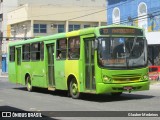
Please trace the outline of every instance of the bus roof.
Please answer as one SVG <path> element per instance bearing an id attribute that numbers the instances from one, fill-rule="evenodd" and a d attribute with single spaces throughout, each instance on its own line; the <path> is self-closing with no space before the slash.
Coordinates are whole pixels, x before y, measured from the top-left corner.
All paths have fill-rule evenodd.
<path id="1" fill-rule="evenodd" d="M 94 27 L 86 28 L 78 30 L 65 33 L 59 33 L 52 35 L 41 37 L 31 39 L 18 41 L 17 42 L 13 42 L 9 43 L 9 46 L 13 46 L 25 44 L 30 43 L 44 41 L 58 39 L 60 38 L 71 37 L 80 35 L 91 34 L 91 33 L 94 34 L 97 32 L 98 34 L 99 29 L 102 28 L 111 28 L 118 27 L 116 28 L 121 27 L 130 28 L 141 29 L 141 28 L 133 26 L 119 25 L 108 25 L 110 26 L 106 26 Z"/>

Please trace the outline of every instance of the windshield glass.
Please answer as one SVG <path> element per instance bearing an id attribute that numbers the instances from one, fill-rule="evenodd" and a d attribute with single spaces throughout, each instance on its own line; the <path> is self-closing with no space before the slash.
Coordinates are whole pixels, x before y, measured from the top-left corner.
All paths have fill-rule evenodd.
<path id="1" fill-rule="evenodd" d="M 147 63 L 147 51 L 146 40 L 142 37 L 114 37 L 110 38 L 105 37 L 107 38 L 98 38 L 98 44 L 99 42 L 98 51 L 98 57 L 99 65 L 103 67 L 114 68 L 128 68 L 141 67 L 146 65 Z"/>

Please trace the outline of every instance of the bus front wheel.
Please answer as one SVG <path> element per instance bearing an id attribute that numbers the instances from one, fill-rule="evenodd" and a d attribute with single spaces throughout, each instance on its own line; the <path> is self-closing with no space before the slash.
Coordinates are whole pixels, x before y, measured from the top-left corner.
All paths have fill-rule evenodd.
<path id="1" fill-rule="evenodd" d="M 27 90 L 30 92 L 32 91 L 32 88 L 30 76 L 27 76 L 26 81 Z"/>
<path id="2" fill-rule="evenodd" d="M 80 97 L 80 93 L 78 89 L 78 85 L 75 78 L 73 78 L 70 82 L 69 88 L 69 92 L 72 98 L 77 99 Z"/>

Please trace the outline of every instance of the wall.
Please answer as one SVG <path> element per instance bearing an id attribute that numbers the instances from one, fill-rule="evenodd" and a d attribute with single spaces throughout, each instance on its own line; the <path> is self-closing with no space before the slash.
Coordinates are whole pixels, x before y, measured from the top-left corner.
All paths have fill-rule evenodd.
<path id="1" fill-rule="evenodd" d="M 25 4 L 26 5 L 21 6 L 18 8 L 9 12 L 8 15 L 8 25 L 11 25 L 11 28 L 15 30 L 16 31 L 8 30 L 9 31 L 7 32 L 11 32 L 10 37 L 14 37 L 16 34 L 16 37 L 23 37 L 24 35 L 24 30 L 22 30 L 22 25 L 25 24 L 26 20 L 28 22 L 26 26 L 27 26 L 27 32 L 26 37 L 40 36 L 44 36 L 53 34 L 57 33 L 57 30 L 51 28 L 51 24 L 63 24 L 66 26 L 65 28 L 67 29 L 67 21 L 69 25 L 70 24 L 80 24 L 82 29 L 83 27 L 83 25 L 86 24 L 92 26 L 99 26 L 99 24 L 104 25 L 106 25 L 106 12 L 105 7 L 83 7 L 77 6 L 71 7 L 63 6 L 55 7 L 48 5 L 50 6 L 41 6 Z M 47 24 L 47 33 L 41 34 L 34 34 L 33 31 L 33 24 Z"/>
<path id="2" fill-rule="evenodd" d="M 18 3 L 17 2 L 16 0 L 3 0 L 2 5 L 2 11 L 1 11 L 3 15 L 3 19 L 2 28 L 3 36 L 6 37 L 7 31 L 7 12 L 11 10 L 16 8 Z"/>
<path id="3" fill-rule="evenodd" d="M 118 7 L 120 10 L 120 19 L 121 23 L 127 24 L 131 24 L 130 23 L 128 19 L 130 16 L 134 21 L 135 25 L 138 25 L 138 9 L 139 4 L 143 2 L 147 5 L 147 17 L 146 15 L 147 21 L 147 27 L 149 28 L 147 28 L 149 32 L 154 31 L 159 31 L 160 29 L 160 1 L 158 0 L 120 0 L 122 1 L 116 0 L 108 0 L 108 17 L 107 15 L 108 19 L 108 24 L 112 24 L 113 19 L 112 18 L 113 9 L 116 7 Z M 152 14 L 153 18 L 149 18 L 151 17 L 150 14 L 151 16 Z M 141 18 L 139 18 L 139 19 L 143 19 Z"/>
<path id="4" fill-rule="evenodd" d="M 95 7 L 105 7 L 106 5 L 106 0 L 18 0 L 19 4 L 19 5 L 26 4 L 39 5 L 37 6 L 41 5 L 44 6 L 48 5 L 59 6 L 73 6 L 71 7 L 76 6 L 83 6 L 83 7 L 85 6 L 90 7 L 88 6 L 92 7 L 90 6 Z"/>
<path id="5" fill-rule="evenodd" d="M 30 5 L 26 4 L 26 5 L 20 7 L 8 13 L 8 24 L 13 24 L 24 21 L 29 20 L 47 20 L 64 21 L 68 21 L 66 20 L 73 21 L 100 21 L 105 22 L 106 20 L 106 12 L 105 7 L 96 8 L 94 7 L 80 7 L 76 6 L 72 7 L 57 7 L 47 6 L 43 7 Z M 84 17 L 81 17 L 82 16 Z"/>
<path id="6" fill-rule="evenodd" d="M 120 24 L 132 25 L 137 26 L 144 28 L 146 33 L 147 39 L 149 44 L 160 44 L 160 39 L 159 41 L 160 36 L 159 32 L 160 30 L 160 0 L 113 0 L 108 0 L 107 17 L 108 24 L 113 24 L 113 19 L 112 14 L 115 7 L 119 8 L 120 12 Z M 139 12 L 138 9 L 140 5 L 140 3 L 145 3 L 147 7 L 147 12 L 145 15 L 139 16 Z M 157 31 L 158 33 L 156 33 Z"/>

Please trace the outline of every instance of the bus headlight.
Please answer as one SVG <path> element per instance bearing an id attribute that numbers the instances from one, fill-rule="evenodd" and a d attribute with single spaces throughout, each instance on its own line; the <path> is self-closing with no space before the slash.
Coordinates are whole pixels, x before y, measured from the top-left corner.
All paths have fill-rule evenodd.
<path id="1" fill-rule="evenodd" d="M 106 83 L 111 82 L 111 78 L 107 77 L 109 76 L 103 75 L 103 82 Z"/>
<path id="2" fill-rule="evenodd" d="M 148 74 L 147 74 L 143 76 L 142 79 L 143 80 L 149 80 L 149 78 Z"/>

